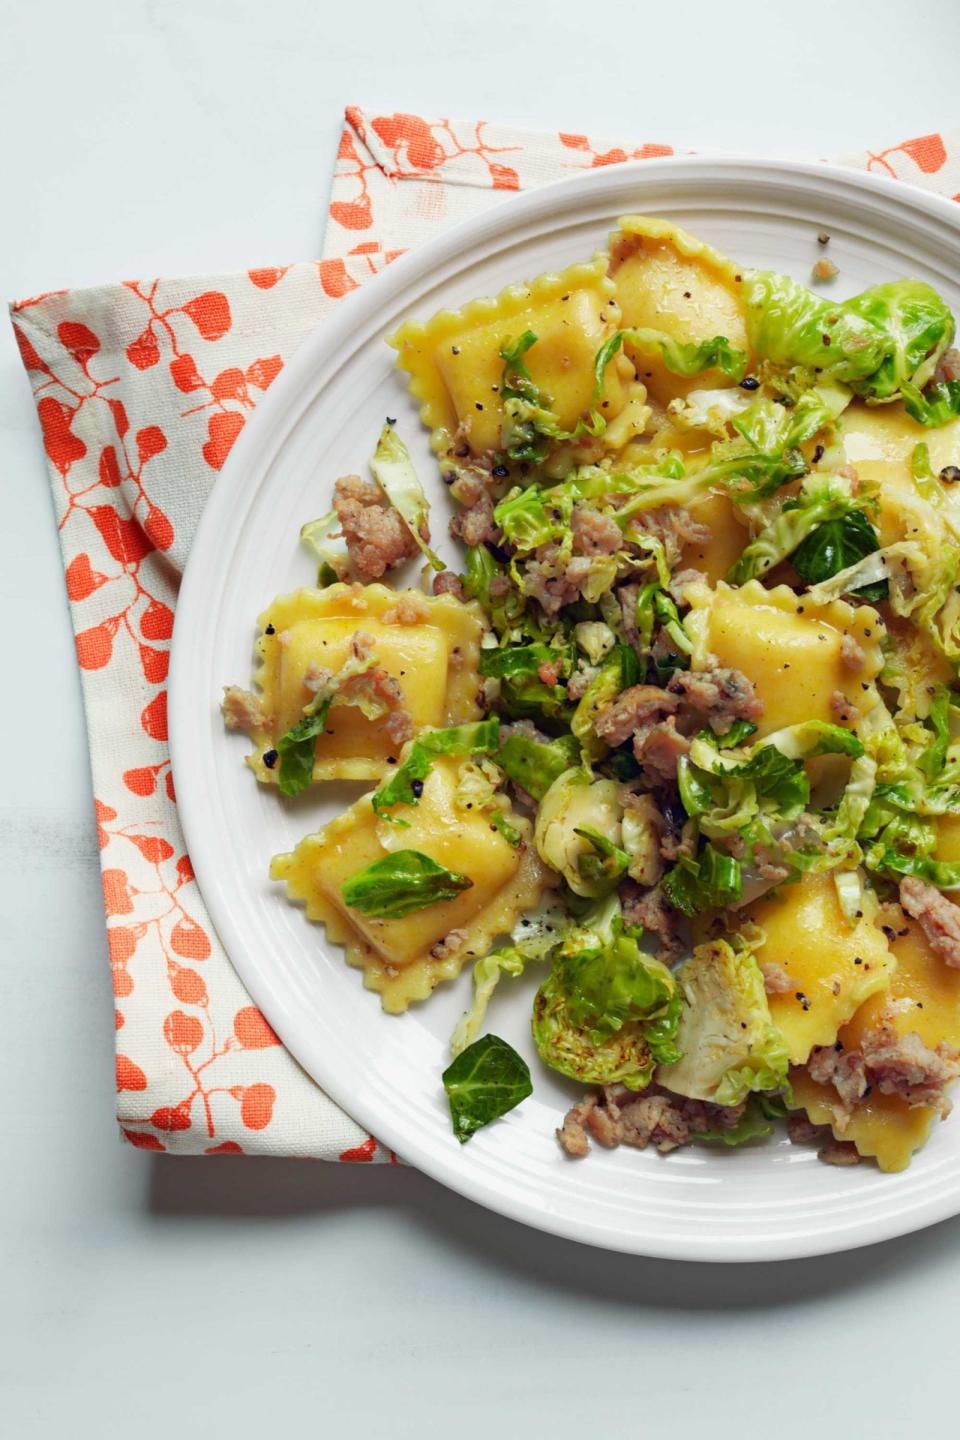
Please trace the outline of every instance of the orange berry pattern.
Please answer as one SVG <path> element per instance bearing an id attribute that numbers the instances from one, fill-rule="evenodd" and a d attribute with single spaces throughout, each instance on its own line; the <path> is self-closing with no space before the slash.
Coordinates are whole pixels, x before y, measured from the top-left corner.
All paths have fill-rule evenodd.
<path id="1" fill-rule="evenodd" d="M 298 1068 L 244 990 L 209 922 L 180 831 L 167 743 L 167 676 L 177 588 L 203 504 L 250 415 L 302 338 L 328 315 L 335 304 L 407 249 L 511 193 L 581 170 L 674 153 L 668 144 L 607 141 L 579 133 L 535 134 L 489 123 L 378 114 L 348 107 L 337 158 L 322 259 L 213 277 L 135 280 L 88 289 L 50 291 L 10 306 L 15 333 L 33 392 L 54 495 L 90 738 L 109 963 L 115 996 L 117 1114 L 122 1134 L 131 1145 L 148 1151 L 215 1155 L 257 1153 L 309 1156 L 352 1163 L 397 1162 L 394 1156 L 351 1120 Z M 960 198 L 960 141 L 935 133 L 865 154 L 848 163 Z"/>

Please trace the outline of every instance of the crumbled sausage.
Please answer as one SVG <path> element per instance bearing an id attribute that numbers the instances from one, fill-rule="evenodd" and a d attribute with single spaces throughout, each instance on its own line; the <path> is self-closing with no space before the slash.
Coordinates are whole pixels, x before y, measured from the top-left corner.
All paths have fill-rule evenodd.
<path id="1" fill-rule="evenodd" d="M 456 928 L 449 931 L 446 936 L 435 942 L 430 948 L 430 955 L 434 960 L 441 962 L 455 955 L 461 950 L 468 940 L 468 933 L 462 929 Z"/>
<path id="2" fill-rule="evenodd" d="M 818 1151 L 818 1157 L 823 1163 L 835 1166 L 849 1166 L 859 1164 L 861 1157 L 852 1142 L 831 1139 Z"/>
<path id="3" fill-rule="evenodd" d="M 540 604 L 546 615 L 554 618 L 565 605 L 577 602 L 594 574 L 595 558 L 582 555 L 564 557 L 558 545 L 550 543 L 539 547 L 533 559 L 527 562 L 525 573 L 525 586 L 528 594 Z"/>
<path id="4" fill-rule="evenodd" d="M 597 736 L 611 746 L 621 745 L 638 729 L 652 720 L 664 718 L 677 710 L 680 701 L 662 688 L 641 684 L 630 687 L 597 713 L 594 726 Z"/>
<path id="5" fill-rule="evenodd" d="M 796 983 L 783 967 L 776 962 L 760 960 L 759 967 L 763 978 L 766 995 L 772 995 L 788 993 L 796 990 Z"/>
<path id="6" fill-rule="evenodd" d="M 763 702 L 757 694 L 753 682 L 740 671 L 733 668 L 715 666 L 703 671 L 678 671 L 669 682 L 669 691 L 682 697 L 689 705 L 708 718 L 714 731 L 721 735 L 727 733 L 737 719 L 754 721 L 763 714 Z"/>
<path id="7" fill-rule="evenodd" d="M 960 968 L 960 908 L 933 886 L 915 876 L 905 876 L 900 883 L 900 902 L 905 911 L 919 922 L 933 950 L 952 968 Z"/>
<path id="8" fill-rule="evenodd" d="M 789 867 L 772 861 L 773 860 L 759 858 L 760 853 L 758 850 L 758 862 L 756 866 L 756 872 L 759 878 L 766 882 L 771 888 L 787 878 L 790 873 Z"/>
<path id="9" fill-rule="evenodd" d="M 685 1144 L 704 1132 L 734 1128 L 743 1115 L 745 1104 L 726 1107 L 675 1095 L 654 1084 L 640 1094 L 619 1086 L 606 1086 L 601 1095 L 591 1092 L 568 1112 L 557 1135 L 562 1147 L 568 1155 L 578 1158 L 588 1154 L 590 1137 L 607 1149 L 623 1144 L 642 1150 L 651 1145 L 663 1155 Z"/>
<path id="10" fill-rule="evenodd" d="M 695 545 L 702 548 L 710 543 L 712 535 L 708 527 L 695 519 L 686 508 L 678 506 L 663 506 L 655 511 L 638 513 L 631 521 L 631 531 L 641 533 L 656 540 L 663 546 L 668 565 L 674 570 L 680 558 L 684 545 Z"/>
<path id="11" fill-rule="evenodd" d="M 336 698 L 340 703 L 358 706 L 369 705 L 383 711 L 395 711 L 404 704 L 404 692 L 398 680 L 381 667 L 375 667 L 358 674 L 349 676 L 337 686 Z"/>
<path id="12" fill-rule="evenodd" d="M 628 643 L 635 648 L 639 647 L 640 639 L 636 619 L 636 609 L 639 592 L 639 585 L 634 582 L 620 586 L 615 592 L 616 597 L 619 602 L 624 635 Z"/>
<path id="13" fill-rule="evenodd" d="M 484 492 L 471 504 L 457 514 L 450 522 L 450 534 L 455 538 L 460 538 L 468 547 L 476 547 L 488 543 L 499 544 L 502 539 L 502 534 L 494 520 L 494 504 L 490 496 Z"/>
<path id="14" fill-rule="evenodd" d="M 820 1140 L 824 1133 L 825 1127 L 814 1124 L 804 1113 L 795 1113 L 788 1118 L 787 1131 L 790 1142 L 794 1144 L 804 1144 Z"/>
<path id="15" fill-rule="evenodd" d="M 674 962 L 682 955 L 686 947 L 680 928 L 682 919 L 666 900 L 659 885 L 645 890 L 632 881 L 626 881 L 620 888 L 624 922 L 628 924 L 642 926 L 645 930 L 657 935 L 659 940 L 658 957 L 667 964 Z"/>
<path id="16" fill-rule="evenodd" d="M 839 724 L 845 726 L 854 726 L 860 717 L 857 709 L 842 691 L 836 690 L 831 693 L 829 701 L 831 712 Z"/>
<path id="17" fill-rule="evenodd" d="M 687 567 L 673 574 L 667 588 L 672 598 L 679 604 L 686 603 L 685 593 L 688 587 L 695 584 L 706 582 L 707 578 L 702 572 L 692 567 Z"/>
<path id="18" fill-rule="evenodd" d="M 578 668 L 570 678 L 567 684 L 567 692 L 568 700 L 575 703 L 581 699 L 592 681 L 599 672 L 599 667 L 581 663 Z"/>
<path id="19" fill-rule="evenodd" d="M 832 279 L 839 273 L 839 269 L 833 262 L 826 258 L 818 259 L 812 268 L 813 277 L 815 280 L 826 281 Z"/>
<path id="20" fill-rule="evenodd" d="M 400 515 L 389 503 L 379 487 L 352 474 L 337 480 L 334 490 L 334 505 L 346 543 L 351 565 L 358 579 L 365 584 L 381 578 L 385 573 L 417 553 L 416 541 Z M 425 521 L 420 531 L 424 540 L 430 540 Z"/>
<path id="21" fill-rule="evenodd" d="M 946 1088 L 960 1072 L 960 1054 L 942 1042 L 932 1050 L 915 1031 L 901 1035 L 892 1024 L 883 1024 L 863 1034 L 861 1049 L 869 1080 L 881 1093 L 900 1096 L 911 1107 L 921 1106 L 935 1108 L 942 1115 L 949 1113 L 950 1105 L 945 1093 Z"/>
<path id="22" fill-rule="evenodd" d="M 856 673 L 864 669 L 867 657 L 863 647 L 849 634 L 844 634 L 841 642 L 840 653 L 841 662 L 843 667 Z"/>
<path id="23" fill-rule="evenodd" d="M 831 1045 L 822 1047 L 814 1047 L 807 1061 L 807 1070 L 812 1080 L 821 1085 L 832 1085 L 845 1105 L 852 1106 L 858 1103 L 867 1092 L 868 1082 L 863 1055 L 857 1050 L 838 1050 Z"/>
<path id="24" fill-rule="evenodd" d="M 459 575 L 450 570 L 445 570 L 436 574 L 433 579 L 432 586 L 434 596 L 449 594 L 460 600 L 464 595 L 463 583 Z"/>
<path id="25" fill-rule="evenodd" d="M 590 1112 L 596 1106 L 596 1096 L 591 1095 L 570 1109 L 564 1118 L 562 1126 L 556 1131 L 557 1138 L 564 1152 L 571 1158 L 583 1158 L 589 1153 L 590 1144 L 585 1125 Z"/>
<path id="26" fill-rule="evenodd" d="M 354 632 L 351 641 L 351 650 L 354 658 L 361 662 L 368 660 L 374 651 L 375 641 L 372 635 L 367 631 L 360 629 Z"/>
<path id="27" fill-rule="evenodd" d="M 643 1150 L 652 1143 L 657 1150 L 664 1154 L 690 1141 L 690 1128 L 686 1121 L 681 1107 L 664 1094 L 645 1094 L 623 1108 L 618 1119 L 619 1141 Z"/>
<path id="28" fill-rule="evenodd" d="M 399 747 L 414 736 L 415 730 L 412 718 L 408 710 L 404 708 L 397 708 L 390 713 L 385 722 L 384 729 L 391 742 Z"/>
<path id="29" fill-rule="evenodd" d="M 573 509 L 571 519 L 574 552 L 580 555 L 587 556 L 614 554 L 624 546 L 622 533 L 615 520 L 585 504 L 579 503 Z"/>
<path id="30" fill-rule="evenodd" d="M 396 605 L 384 612 L 383 621 L 387 624 L 419 625 L 430 618 L 430 609 L 425 598 L 413 592 L 406 592 L 399 595 Z"/>
<path id="31" fill-rule="evenodd" d="M 226 728 L 232 731 L 251 732 L 269 728 L 269 720 L 258 697 L 251 692 L 236 686 L 225 686 L 221 708 Z"/>
<path id="32" fill-rule="evenodd" d="M 674 717 L 670 716 L 665 720 L 643 727 L 634 734 L 633 749 L 635 758 L 653 783 L 676 780 L 678 760 L 690 749 L 690 740 L 678 731 Z"/>
<path id="33" fill-rule="evenodd" d="M 328 668 L 320 666 L 312 661 L 305 671 L 303 677 L 303 686 L 314 695 L 327 688 L 331 683 L 334 677 L 334 672 Z"/>

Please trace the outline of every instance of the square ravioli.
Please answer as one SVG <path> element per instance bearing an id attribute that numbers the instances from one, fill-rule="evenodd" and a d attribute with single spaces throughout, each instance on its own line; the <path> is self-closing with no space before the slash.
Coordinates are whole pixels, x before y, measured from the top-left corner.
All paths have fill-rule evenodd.
<path id="1" fill-rule="evenodd" d="M 313 694 L 307 682 L 312 668 L 338 673 L 350 655 L 352 638 L 361 630 L 371 639 L 373 660 L 398 683 L 414 732 L 426 726 L 442 727 L 479 718 L 477 669 L 483 621 L 478 607 L 447 597 L 428 597 L 417 592 L 392 592 L 385 587 L 336 584 L 321 590 L 305 589 L 276 599 L 260 616 L 257 652 L 261 663 L 255 676 L 267 725 L 253 734 L 258 749 L 249 762 L 260 780 L 271 783 L 277 777 L 262 759 L 300 719 Z M 376 779 L 398 755 L 400 745 L 392 738 L 387 715 L 370 720 L 356 706 L 334 705 L 317 743 L 313 779 Z"/>
<path id="2" fill-rule="evenodd" d="M 907 920 L 890 944 L 897 964 L 888 991 L 874 995 L 859 1008 L 850 1022 L 839 1031 L 838 1041 L 844 1052 L 857 1051 L 867 1031 L 889 1024 L 900 1038 L 915 1033 L 930 1049 L 944 1043 L 954 1049 L 960 1048 L 960 971 L 950 968 L 931 950 L 917 922 Z M 880 1169 L 887 1172 L 905 1170 L 914 1151 L 925 1143 L 938 1111 L 929 1105 L 911 1105 L 901 1095 L 882 1093 L 876 1086 L 848 1112 L 832 1085 L 817 1084 L 804 1068 L 791 1074 L 794 1101 L 815 1124 L 830 1124 L 836 1139 L 852 1141 L 861 1155 L 875 1158 Z"/>
<path id="3" fill-rule="evenodd" d="M 324 923 L 329 939 L 344 946 L 350 963 L 364 970 L 364 985 L 380 993 L 386 1011 L 401 1012 L 414 1000 L 426 999 L 439 982 L 456 976 L 464 963 L 484 953 L 493 939 L 510 931 L 519 916 L 538 904 L 547 876 L 530 840 L 530 822 L 511 813 L 510 822 L 522 837 L 515 848 L 492 823 L 490 813 L 457 806 L 458 761 L 440 757 L 424 783 L 419 803 L 395 811 L 407 828 L 377 817 L 367 795 L 323 831 L 303 839 L 293 852 L 274 857 L 270 877 L 286 882 L 289 899 L 305 903 L 307 918 Z M 471 879 L 471 886 L 454 899 L 440 901 L 397 919 L 372 918 L 347 905 L 341 892 L 345 880 L 393 851 L 412 849 Z"/>
<path id="4" fill-rule="evenodd" d="M 841 600 L 819 605 L 783 586 L 767 590 L 759 581 L 751 581 L 737 589 L 720 581 L 714 590 L 700 583 L 686 587 L 685 596 L 693 608 L 684 625 L 695 641 L 692 669 L 705 669 L 714 664 L 739 670 L 752 681 L 763 706 L 756 739 L 791 725 L 810 720 L 837 723 L 836 697 L 840 697 L 851 709 L 864 716 L 880 700 L 874 682 L 883 665 L 884 622 L 870 605 L 850 606 Z"/>
<path id="5" fill-rule="evenodd" d="M 618 329 L 619 313 L 606 272 L 606 256 L 600 255 L 592 262 L 574 266 L 558 275 L 544 275 L 526 285 L 511 286 L 495 299 L 478 300 L 457 311 L 442 311 L 426 322 L 406 321 L 389 341 L 398 351 L 397 365 L 410 375 L 410 391 L 421 403 L 421 418 L 431 431 L 435 450 L 448 450 L 456 434 L 475 456 L 500 447 L 503 406 L 499 393 L 504 367 L 500 348 L 530 330 L 538 339 L 523 358 L 535 383 L 549 396 L 558 423 L 568 431 L 590 410 L 595 383 L 594 362 L 598 351 Z M 609 422 L 622 410 L 635 371 L 623 356 L 618 356 L 606 369 L 603 417 Z"/>
<path id="6" fill-rule="evenodd" d="M 741 278 L 731 261 L 687 232 L 667 222 L 640 216 L 627 216 L 610 238 L 610 271 L 625 328 L 656 329 L 681 344 L 697 344 L 723 335 L 735 349 L 749 349 L 740 290 Z M 670 372 L 660 356 L 645 351 L 635 356 L 638 372 L 653 395 L 663 403 L 690 390 L 734 383 L 720 372 L 706 372 L 687 380 Z"/>
<path id="7" fill-rule="evenodd" d="M 748 914 L 765 935 L 755 952 L 761 966 L 777 966 L 790 980 L 790 989 L 769 995 L 770 1016 L 786 1038 L 791 1064 L 805 1062 L 814 1046 L 833 1045 L 841 1028 L 869 996 L 888 988 L 895 965 L 884 932 L 865 915 L 851 926 L 843 916 L 832 874 L 810 876 L 751 906 Z"/>

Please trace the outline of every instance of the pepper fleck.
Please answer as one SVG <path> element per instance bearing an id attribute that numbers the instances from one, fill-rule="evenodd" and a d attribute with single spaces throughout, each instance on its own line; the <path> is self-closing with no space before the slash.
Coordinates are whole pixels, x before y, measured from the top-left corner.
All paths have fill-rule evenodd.
<path id="1" fill-rule="evenodd" d="M 815 448 L 812 458 L 812 463 L 817 464 L 822 459 L 826 449 L 822 443 L 818 443 Z"/>
<path id="2" fill-rule="evenodd" d="M 832 342 L 830 336 L 825 333 L 822 336 L 822 341 L 823 345 L 829 347 Z"/>
<path id="3" fill-rule="evenodd" d="M 820 231 L 817 236 L 817 243 L 822 246 L 824 246 L 828 244 L 830 240 L 830 235 L 824 231 Z"/>
<path id="4" fill-rule="evenodd" d="M 758 389 L 760 383 L 758 378 L 754 376 L 745 376 L 740 383 L 740 388 L 749 391 L 754 391 Z"/>
<path id="5" fill-rule="evenodd" d="M 454 345 L 451 347 L 451 351 L 454 356 L 460 355 L 460 347 Z"/>
<path id="6" fill-rule="evenodd" d="M 272 770 L 277 764 L 279 757 L 277 750 L 271 749 L 264 753 L 262 758 L 264 764 L 267 769 Z"/>
<path id="7" fill-rule="evenodd" d="M 424 787 L 424 783 L 422 779 L 413 779 L 411 782 L 411 791 L 418 800 L 422 795 Z"/>
<path id="8" fill-rule="evenodd" d="M 479 411 L 483 411 L 484 407 L 482 403 L 478 401 L 479 402 L 475 402 L 475 408 Z"/>
<path id="9" fill-rule="evenodd" d="M 951 464 L 946 466 L 939 471 L 939 478 L 942 482 L 950 484 L 960 481 L 960 466 Z"/>
<path id="10" fill-rule="evenodd" d="M 509 468 L 500 462 L 492 467 L 492 476 L 499 478 L 507 478 L 509 475 Z"/>
<path id="11" fill-rule="evenodd" d="M 268 623 L 265 629 L 265 635 L 273 635 L 276 633 L 275 628 L 272 623 Z"/>

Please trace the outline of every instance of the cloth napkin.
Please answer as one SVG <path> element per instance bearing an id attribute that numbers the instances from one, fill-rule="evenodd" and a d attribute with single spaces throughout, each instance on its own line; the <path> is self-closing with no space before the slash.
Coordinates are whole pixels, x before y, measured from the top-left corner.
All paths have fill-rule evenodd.
<path id="1" fill-rule="evenodd" d="M 341 299 L 419 241 L 520 191 L 583 169 L 674 153 L 668 144 L 611 141 L 573 132 L 534 133 L 491 123 L 380 113 L 349 107 L 339 145 L 322 259 L 219 275 L 134 280 L 78 290 L 59 289 L 11 304 L 12 319 L 36 404 L 53 492 L 82 680 L 93 776 L 109 954 L 115 996 L 117 1113 L 122 1136 L 140 1149 L 183 1154 L 261 1153 L 358 1162 L 393 1162 L 397 1158 L 351 1120 L 298 1066 L 247 995 L 206 914 L 180 830 L 167 743 L 167 674 L 177 588 L 205 501 L 249 416 L 301 341 Z M 960 135 L 931 134 L 851 157 L 842 162 L 960 199 Z"/>

